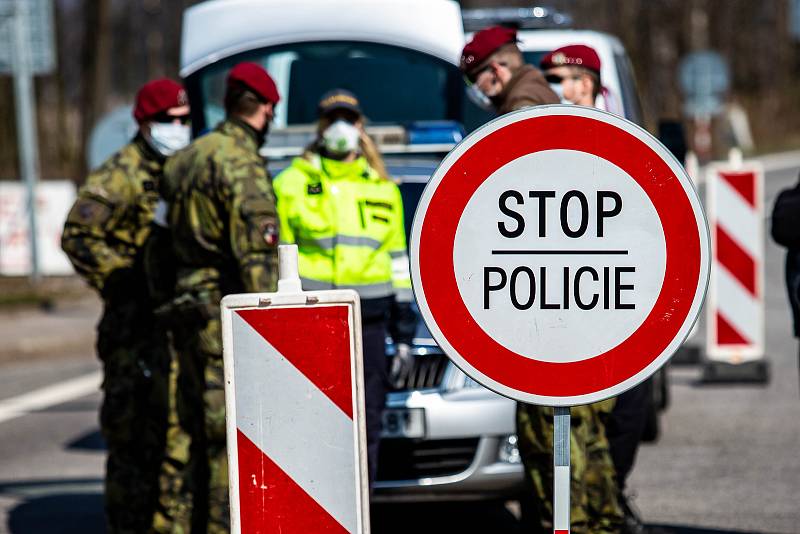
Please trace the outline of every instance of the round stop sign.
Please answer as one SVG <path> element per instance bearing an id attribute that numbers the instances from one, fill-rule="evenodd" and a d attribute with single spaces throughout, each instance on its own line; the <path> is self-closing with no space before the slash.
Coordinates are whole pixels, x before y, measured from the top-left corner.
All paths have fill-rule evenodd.
<path id="1" fill-rule="evenodd" d="M 446 157 L 432 177 L 417 207 L 411 238 L 412 281 L 420 311 L 438 344 L 465 373 L 496 392 L 529 403 L 557 406 L 591 403 L 620 393 L 650 376 L 679 348 L 699 314 L 709 275 L 709 233 L 698 195 L 683 168 L 661 144 L 643 129 L 621 118 L 599 110 L 574 106 L 541 106 L 502 116 L 471 134 Z"/>

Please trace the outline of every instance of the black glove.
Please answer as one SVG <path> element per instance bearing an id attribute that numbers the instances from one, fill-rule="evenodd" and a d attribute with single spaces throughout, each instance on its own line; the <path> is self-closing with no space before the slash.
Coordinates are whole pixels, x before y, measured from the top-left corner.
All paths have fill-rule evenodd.
<path id="1" fill-rule="evenodd" d="M 144 283 L 143 277 L 137 275 L 133 268 L 128 267 L 115 269 L 107 276 L 103 284 L 101 295 L 105 301 L 111 301 L 123 299 L 126 300 L 132 296 L 140 296 L 147 294 L 140 291 L 147 289 Z"/>

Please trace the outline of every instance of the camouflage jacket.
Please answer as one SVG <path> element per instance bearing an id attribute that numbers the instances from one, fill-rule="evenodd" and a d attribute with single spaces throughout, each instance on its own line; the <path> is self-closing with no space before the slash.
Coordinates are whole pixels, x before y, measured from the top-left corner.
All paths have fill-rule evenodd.
<path id="1" fill-rule="evenodd" d="M 257 133 L 247 125 L 234 119 L 228 119 L 220 124 L 214 131 L 200 138 L 171 158 L 165 167 L 165 179 L 171 194 L 168 218 L 173 240 L 173 250 L 177 265 L 177 298 L 188 294 L 203 297 L 208 294 L 212 305 L 220 297 L 230 293 L 272 291 L 276 287 L 278 228 L 274 194 L 264 159 L 258 153 Z"/>
<path id="2" fill-rule="evenodd" d="M 108 299 L 109 292 L 121 289 L 136 291 L 139 286 L 132 282 L 144 281 L 140 261 L 141 249 L 149 233 L 158 197 L 158 186 L 163 166 L 163 158 L 150 148 L 141 136 L 137 136 L 132 142 L 124 147 L 90 175 L 79 191 L 78 196 L 67 217 L 62 236 L 61 245 L 77 272 Z"/>

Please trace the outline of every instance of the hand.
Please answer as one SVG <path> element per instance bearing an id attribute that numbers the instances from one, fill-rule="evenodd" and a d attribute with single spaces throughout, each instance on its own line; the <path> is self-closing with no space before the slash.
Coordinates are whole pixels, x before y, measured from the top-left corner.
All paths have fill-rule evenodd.
<path id="1" fill-rule="evenodd" d="M 405 343 L 398 343 L 396 346 L 396 352 L 392 360 L 389 377 L 392 384 L 395 388 L 401 388 L 408 377 L 413 367 L 413 357 L 411 354 L 411 347 Z"/>

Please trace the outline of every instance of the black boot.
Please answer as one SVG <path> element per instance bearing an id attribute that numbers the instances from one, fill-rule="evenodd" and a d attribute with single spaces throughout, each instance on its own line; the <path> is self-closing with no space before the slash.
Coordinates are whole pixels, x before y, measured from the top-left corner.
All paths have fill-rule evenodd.
<path id="1" fill-rule="evenodd" d="M 638 511 L 633 504 L 625 494 L 621 492 L 619 495 L 619 502 L 622 508 L 624 515 L 624 520 L 622 530 L 622 534 L 644 534 L 646 531 Z"/>

